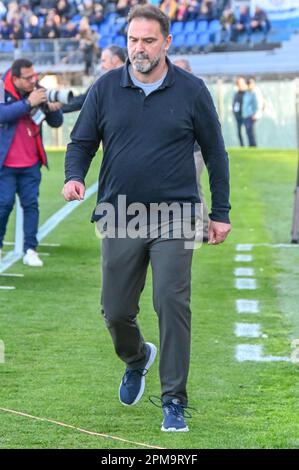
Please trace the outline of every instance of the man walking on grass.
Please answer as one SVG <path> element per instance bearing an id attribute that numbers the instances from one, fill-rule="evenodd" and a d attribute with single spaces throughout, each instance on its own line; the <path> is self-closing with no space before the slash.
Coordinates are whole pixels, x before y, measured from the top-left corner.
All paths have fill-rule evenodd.
<path id="1" fill-rule="evenodd" d="M 229 211 L 229 179 L 228 160 L 216 111 L 209 93 L 202 80 L 171 64 L 166 55 L 171 43 L 168 17 L 153 5 L 137 5 L 130 11 L 128 19 L 128 59 L 126 65 L 103 76 L 92 87 L 71 135 L 71 141 L 66 151 L 64 197 L 68 201 L 84 198 L 85 187 L 84 180 L 101 140 L 103 145 L 103 158 L 99 178 L 98 205 L 92 216 L 95 222 L 103 217 L 102 206 L 115 208 L 119 215 L 121 195 L 125 199 L 128 218 L 124 221 L 127 229 L 132 221 L 132 207 L 142 206 L 147 217 L 155 204 L 175 205 L 180 208 L 187 204 L 192 208 L 190 219 L 194 223 L 196 206 L 199 202 L 193 153 L 195 140 L 200 146 L 209 174 L 212 199 L 209 228 L 209 244 L 223 243 L 230 230 Z M 105 237 L 102 243 L 102 311 L 117 354 L 127 367 L 119 387 L 119 400 L 128 407 L 136 404 L 143 395 L 146 373 L 156 357 L 156 347 L 143 339 L 136 319 L 139 309 L 139 299 L 145 283 L 147 268 L 151 264 L 153 275 L 153 302 L 159 319 L 161 400 L 163 413 L 162 431 L 184 432 L 189 430 L 185 420 L 185 411 L 188 404 L 187 387 L 190 353 L 190 294 L 192 249 L 187 249 L 185 231 L 181 237 L 175 229 L 175 216 L 169 218 L 168 237 L 164 236 L 161 222 L 153 237 L 151 224 L 146 225 L 142 236 L 134 237 L 129 229 L 123 237 L 123 220 L 117 219 L 115 236 Z"/>

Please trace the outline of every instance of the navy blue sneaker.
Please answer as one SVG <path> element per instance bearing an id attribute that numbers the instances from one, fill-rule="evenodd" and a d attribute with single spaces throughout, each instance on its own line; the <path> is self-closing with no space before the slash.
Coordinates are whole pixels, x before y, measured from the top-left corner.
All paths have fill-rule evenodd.
<path id="1" fill-rule="evenodd" d="M 119 390 L 119 399 L 122 404 L 128 406 L 135 405 L 141 398 L 144 392 L 145 384 L 145 375 L 147 374 L 148 370 L 153 363 L 155 359 L 157 353 L 157 349 L 155 345 L 147 342 L 146 345 L 147 349 L 146 362 L 144 368 L 132 369 L 127 368 L 121 382 Z"/>
<path id="2" fill-rule="evenodd" d="M 162 405 L 163 414 L 164 418 L 162 425 L 161 430 L 165 432 L 188 432 L 189 430 L 184 417 L 185 408 L 178 399 L 174 399 L 170 402 L 166 403 Z"/>

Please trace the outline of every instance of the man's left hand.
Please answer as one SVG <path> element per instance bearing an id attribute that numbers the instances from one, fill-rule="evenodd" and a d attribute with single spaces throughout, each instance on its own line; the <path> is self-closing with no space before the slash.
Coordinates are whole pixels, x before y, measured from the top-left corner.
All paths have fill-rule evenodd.
<path id="1" fill-rule="evenodd" d="M 58 102 L 48 102 L 47 104 L 50 112 L 54 112 L 60 110 L 62 107 L 63 106 L 62 103 Z"/>
<path id="2" fill-rule="evenodd" d="M 209 222 L 208 237 L 208 244 L 219 244 L 224 242 L 229 233 L 231 229 L 231 224 L 210 220 Z"/>

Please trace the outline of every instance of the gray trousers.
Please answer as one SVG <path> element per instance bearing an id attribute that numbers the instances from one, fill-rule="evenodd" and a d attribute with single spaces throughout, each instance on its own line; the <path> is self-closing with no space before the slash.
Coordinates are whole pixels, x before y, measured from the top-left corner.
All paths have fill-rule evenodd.
<path id="1" fill-rule="evenodd" d="M 131 369 L 143 367 L 145 363 L 145 343 L 140 331 L 136 318 L 139 311 L 139 299 L 145 284 L 148 265 L 151 264 L 153 277 L 153 304 L 159 320 L 160 342 L 160 375 L 162 398 L 164 403 L 175 397 L 181 400 L 183 404 L 187 405 L 187 394 L 186 387 L 189 368 L 190 350 L 190 336 L 191 320 L 190 301 L 191 267 L 193 250 L 184 248 L 184 239 L 116 238 L 104 238 L 102 242 L 102 312 L 113 341 L 116 353 L 126 364 Z"/>

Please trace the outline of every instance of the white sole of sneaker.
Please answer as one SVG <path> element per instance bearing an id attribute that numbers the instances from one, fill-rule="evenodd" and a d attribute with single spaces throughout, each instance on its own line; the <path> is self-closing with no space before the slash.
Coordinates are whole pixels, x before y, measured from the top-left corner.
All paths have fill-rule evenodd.
<path id="1" fill-rule="evenodd" d="M 145 386 L 145 376 L 142 376 L 140 390 L 135 400 L 131 404 L 127 404 L 121 401 L 120 396 L 120 389 L 122 384 L 122 380 L 119 388 L 119 400 L 122 405 L 127 406 L 132 406 L 138 403 L 138 402 L 141 398 L 144 392 Z M 149 358 L 145 366 L 144 365 L 144 369 L 149 369 L 153 363 L 156 357 L 157 353 L 157 349 L 155 345 L 151 343 L 147 342 L 145 343 L 150 346 L 151 350 L 151 353 Z"/>
<path id="2" fill-rule="evenodd" d="M 30 267 L 40 268 L 44 266 L 42 265 L 34 265 L 27 262 L 23 261 L 23 264 Z"/>
<path id="3" fill-rule="evenodd" d="M 174 428 L 164 428 L 164 426 L 162 426 L 161 429 L 161 431 L 166 432 L 188 432 L 189 430 L 188 426 L 184 427 L 186 428 L 179 429 L 172 427 Z"/>

